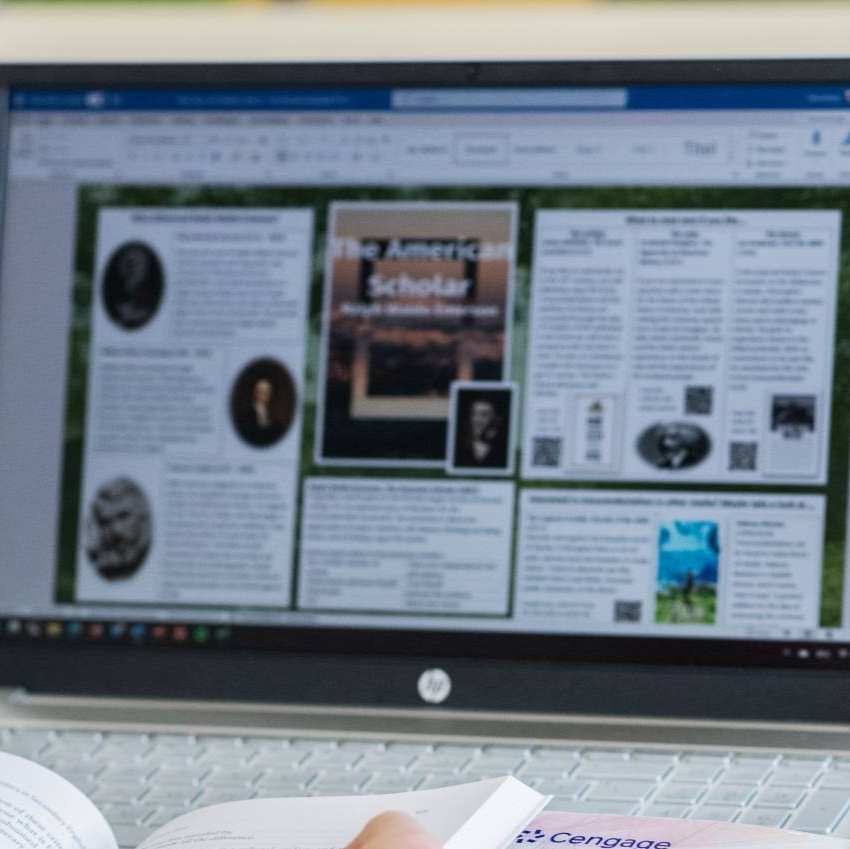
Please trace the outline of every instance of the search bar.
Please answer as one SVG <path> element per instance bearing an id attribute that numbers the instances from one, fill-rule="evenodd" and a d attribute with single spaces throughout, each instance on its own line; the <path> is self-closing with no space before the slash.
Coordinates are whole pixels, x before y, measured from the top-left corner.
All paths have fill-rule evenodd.
<path id="1" fill-rule="evenodd" d="M 480 109 L 505 110 L 524 110 L 547 109 L 559 110 L 608 108 L 621 109 L 627 106 L 627 90 L 623 88 L 490 88 L 486 89 L 405 89 L 392 91 L 392 109 L 406 110 Z"/>

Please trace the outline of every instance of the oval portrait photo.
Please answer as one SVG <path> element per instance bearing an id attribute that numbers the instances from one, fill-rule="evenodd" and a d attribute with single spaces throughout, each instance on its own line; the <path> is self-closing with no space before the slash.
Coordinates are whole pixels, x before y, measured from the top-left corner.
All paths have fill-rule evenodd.
<path id="1" fill-rule="evenodd" d="M 115 250 L 107 263 L 103 278 L 102 297 L 104 308 L 112 322 L 123 329 L 130 331 L 139 329 L 148 324 L 158 311 L 163 297 L 165 283 L 162 263 L 151 247 L 141 242 L 135 241 L 123 244 Z"/>
<path id="2" fill-rule="evenodd" d="M 97 491 L 89 506 L 86 525 L 86 551 L 90 561 L 100 576 L 108 580 L 113 580 L 130 577 L 141 568 L 151 547 L 153 522 L 148 498 L 137 483 L 127 477 L 119 477 L 102 484 Z"/>
<path id="3" fill-rule="evenodd" d="M 658 423 L 650 426 L 638 437 L 637 450 L 642 459 L 657 469 L 676 470 L 691 467 L 699 464 L 707 457 L 711 449 L 711 444 L 708 434 L 697 425 L 686 422 L 674 422 L 670 423 Z"/>
<path id="4" fill-rule="evenodd" d="M 231 394 L 231 417 L 235 431 L 243 442 L 253 447 L 262 448 L 269 447 L 280 441 L 288 432 L 294 419 L 296 404 L 296 389 L 294 380 L 286 366 L 273 358 L 263 358 L 252 361 L 244 367 L 235 380 Z"/>

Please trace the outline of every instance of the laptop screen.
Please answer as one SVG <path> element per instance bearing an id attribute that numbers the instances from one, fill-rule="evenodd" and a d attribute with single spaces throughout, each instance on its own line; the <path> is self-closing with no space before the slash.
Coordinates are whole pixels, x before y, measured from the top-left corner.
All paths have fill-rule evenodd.
<path id="1" fill-rule="evenodd" d="M 621 651 L 653 646 L 670 659 L 685 645 L 690 659 L 753 656 L 765 662 L 850 658 L 846 537 L 850 430 L 850 242 L 850 88 L 800 85 L 673 85 L 618 88 L 58 89 L 13 88 L 3 94 L 7 154 L 0 281 L 0 626 L 9 638 L 284 645 L 301 631 L 420 641 L 452 634 L 458 645 L 522 646 L 522 652 Z"/>

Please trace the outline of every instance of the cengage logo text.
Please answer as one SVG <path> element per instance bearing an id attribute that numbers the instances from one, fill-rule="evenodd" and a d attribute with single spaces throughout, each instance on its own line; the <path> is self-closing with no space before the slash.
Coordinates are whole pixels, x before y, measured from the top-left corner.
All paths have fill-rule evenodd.
<path id="1" fill-rule="evenodd" d="M 593 846 L 602 849 L 672 849 L 672 843 L 668 841 L 640 838 L 577 834 L 566 831 L 562 831 L 548 834 L 542 829 L 538 828 L 522 830 L 515 840 L 515 844 L 567 844 L 571 846 Z"/>

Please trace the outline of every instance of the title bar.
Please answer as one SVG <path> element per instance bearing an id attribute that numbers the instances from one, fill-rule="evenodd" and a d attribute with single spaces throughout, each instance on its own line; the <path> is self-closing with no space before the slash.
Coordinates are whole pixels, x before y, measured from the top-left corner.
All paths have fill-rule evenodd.
<path id="1" fill-rule="evenodd" d="M 801 110 L 850 109 L 850 85 L 845 85 L 691 85 L 635 86 L 624 88 L 561 87 L 306 89 L 205 90 L 169 89 L 13 89 L 8 97 L 12 111 L 317 111 L 474 112 L 556 112 L 610 110 L 726 110 L 788 109 Z"/>

